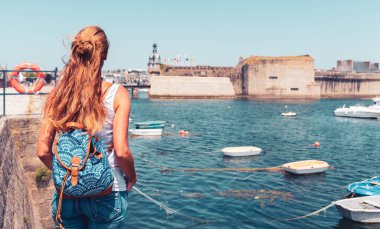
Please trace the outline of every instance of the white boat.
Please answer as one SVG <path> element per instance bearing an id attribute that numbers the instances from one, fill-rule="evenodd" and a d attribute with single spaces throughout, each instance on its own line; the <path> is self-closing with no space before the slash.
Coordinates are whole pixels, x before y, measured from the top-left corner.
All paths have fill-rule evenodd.
<path id="1" fill-rule="evenodd" d="M 144 122 L 137 122 L 135 123 L 136 129 L 163 129 L 165 126 L 166 121 L 146 121 Z"/>
<path id="2" fill-rule="evenodd" d="M 297 115 L 297 113 L 295 112 L 285 112 L 281 114 L 282 116 L 289 117 L 293 117 Z"/>
<path id="3" fill-rule="evenodd" d="M 334 111 L 334 115 L 339 117 L 343 117 L 364 118 L 371 118 L 373 119 L 380 118 L 380 98 L 372 98 L 373 102 L 374 101 L 373 105 L 368 106 L 358 105 L 346 107 L 345 106 L 338 108 Z"/>
<path id="4" fill-rule="evenodd" d="M 238 147 L 227 147 L 222 149 L 222 153 L 223 152 L 225 156 L 232 156 L 230 157 L 239 156 L 251 156 L 260 154 L 262 151 L 262 149 L 254 146 L 242 146 Z"/>
<path id="5" fill-rule="evenodd" d="M 138 136 L 161 136 L 163 131 L 163 129 L 130 129 L 129 131 L 131 135 Z"/>
<path id="6" fill-rule="evenodd" d="M 281 168 L 287 172 L 295 174 L 308 174 L 325 172 L 329 167 L 329 164 L 326 162 L 318 160 L 302 160 L 304 161 L 299 161 L 287 163 L 282 165 Z"/>
<path id="7" fill-rule="evenodd" d="M 369 196 L 353 198 L 339 200 L 335 202 L 335 205 L 341 215 L 344 217 L 357 222 L 366 223 L 380 223 L 380 195 L 375 195 L 373 196 Z"/>

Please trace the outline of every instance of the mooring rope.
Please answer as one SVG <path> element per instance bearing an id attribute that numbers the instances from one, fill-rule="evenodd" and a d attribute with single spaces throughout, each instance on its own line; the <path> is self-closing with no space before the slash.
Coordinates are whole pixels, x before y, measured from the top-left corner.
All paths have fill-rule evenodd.
<path id="1" fill-rule="evenodd" d="M 154 199 L 148 195 L 139 190 L 138 188 L 134 187 L 133 188 L 135 191 L 149 200 L 165 210 L 167 214 L 173 214 L 184 217 L 192 221 L 198 222 L 202 224 L 204 224 L 208 223 L 208 221 L 203 219 L 198 218 L 187 215 L 169 207 L 158 201 Z"/>
<path id="2" fill-rule="evenodd" d="M 279 166 L 273 167 L 253 168 L 171 168 L 163 166 L 162 166 L 160 171 L 163 173 L 174 172 L 209 172 L 228 171 L 248 172 L 261 171 L 279 171 L 283 169 Z"/>
<path id="3" fill-rule="evenodd" d="M 311 216 L 316 215 L 323 211 L 325 211 L 330 208 L 334 206 L 335 206 L 336 202 L 334 201 L 332 202 L 328 205 L 318 210 L 305 215 L 292 218 L 282 219 L 276 219 L 279 221 L 290 221 L 306 218 Z"/>
<path id="4" fill-rule="evenodd" d="M 148 160 L 140 157 L 139 159 L 152 165 L 159 168 L 165 167 L 159 164 Z"/>

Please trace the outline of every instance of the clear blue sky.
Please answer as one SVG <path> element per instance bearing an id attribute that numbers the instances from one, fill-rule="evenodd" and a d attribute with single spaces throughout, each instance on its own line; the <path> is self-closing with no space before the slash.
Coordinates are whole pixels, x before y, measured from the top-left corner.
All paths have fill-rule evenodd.
<path id="1" fill-rule="evenodd" d="M 45 69 L 63 68 L 62 59 L 67 59 L 69 51 L 64 45 L 70 36 L 74 36 L 81 28 L 90 25 L 100 25 L 106 32 L 111 44 L 105 69 L 130 68 L 145 68 L 154 42 L 158 43 L 158 50 L 162 57 L 172 58 L 179 54 L 194 58 L 197 64 L 220 66 L 236 66 L 239 56 L 246 57 L 252 55 L 275 56 L 310 54 L 315 58 L 315 68 L 332 68 L 338 59 L 346 59 L 380 61 L 380 0 L 186 0 L 132 0 L 108 0 L 66 0 L 62 1 L 42 0 L 5 0 L 0 3 L 0 21 L 1 25 L 0 46 L 0 66 L 12 68 L 16 64 L 24 62 L 33 62 Z"/>

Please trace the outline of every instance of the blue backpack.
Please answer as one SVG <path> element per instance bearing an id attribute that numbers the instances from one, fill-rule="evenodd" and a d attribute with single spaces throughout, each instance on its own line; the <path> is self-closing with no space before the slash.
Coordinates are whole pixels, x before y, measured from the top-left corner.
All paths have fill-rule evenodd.
<path id="1" fill-rule="evenodd" d="M 53 161 L 53 169 L 52 173 L 55 186 L 59 195 L 59 200 L 56 219 L 57 223 L 62 222 L 60 215 L 61 206 L 62 202 L 62 198 L 80 198 L 100 196 L 106 195 L 112 192 L 112 187 L 114 179 L 112 169 L 108 162 L 107 153 L 108 149 L 106 149 L 100 139 L 95 136 L 91 136 L 83 129 L 83 125 L 73 122 L 71 122 L 66 125 L 70 130 L 61 133 L 56 144 Z"/>

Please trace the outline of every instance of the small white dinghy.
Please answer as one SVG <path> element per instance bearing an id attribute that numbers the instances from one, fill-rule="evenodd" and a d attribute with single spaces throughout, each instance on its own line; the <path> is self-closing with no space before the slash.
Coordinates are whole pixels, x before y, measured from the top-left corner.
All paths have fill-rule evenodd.
<path id="1" fill-rule="evenodd" d="M 129 131 L 131 135 L 138 136 L 161 136 L 163 131 L 163 129 L 130 129 Z"/>
<path id="2" fill-rule="evenodd" d="M 238 147 L 227 147 L 222 149 L 222 153 L 223 152 L 225 156 L 229 156 L 233 157 L 238 156 L 251 156 L 260 154 L 262 151 L 262 149 L 254 146 L 242 146 Z"/>
<path id="3" fill-rule="evenodd" d="M 281 114 L 282 116 L 289 117 L 293 117 L 297 115 L 297 113 L 293 112 L 285 112 Z"/>
<path id="4" fill-rule="evenodd" d="M 287 172 L 295 174 L 308 174 L 325 172 L 329 167 L 329 164 L 326 162 L 318 160 L 305 160 L 303 161 L 299 161 L 287 163 L 282 165 L 281 168 Z"/>
<path id="5" fill-rule="evenodd" d="M 357 222 L 366 223 L 380 223 L 380 195 L 375 195 L 373 196 L 369 196 L 353 198 L 339 200 L 335 202 L 335 205 L 341 215 L 344 217 Z"/>

